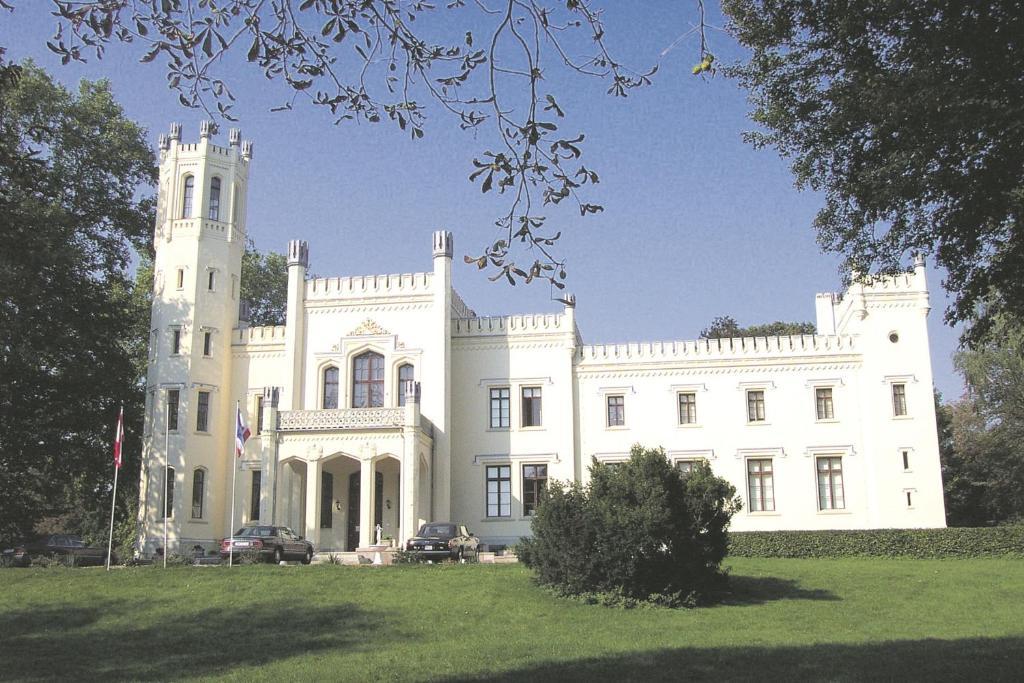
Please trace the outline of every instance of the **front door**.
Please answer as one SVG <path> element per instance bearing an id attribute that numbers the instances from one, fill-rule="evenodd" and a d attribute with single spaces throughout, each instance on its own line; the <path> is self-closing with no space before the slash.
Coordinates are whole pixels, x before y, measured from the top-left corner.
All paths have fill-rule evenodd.
<path id="1" fill-rule="evenodd" d="M 349 475 L 348 498 L 348 505 L 346 549 L 349 553 L 357 550 L 359 539 L 360 509 L 360 473 L 356 472 Z"/>

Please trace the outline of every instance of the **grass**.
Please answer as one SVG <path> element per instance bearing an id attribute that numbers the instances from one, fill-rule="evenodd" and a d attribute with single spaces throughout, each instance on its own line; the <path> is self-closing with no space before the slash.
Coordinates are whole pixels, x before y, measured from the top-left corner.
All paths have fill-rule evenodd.
<path id="1" fill-rule="evenodd" d="M 724 605 L 693 610 L 613 609 L 556 598 L 533 585 L 522 566 L 457 565 L 408 567 L 264 566 L 221 568 L 48 569 L 0 570 L 0 680 L 46 680 L 59 678 L 157 680 L 209 677 L 230 679 L 411 680 L 624 680 L 755 680 L 800 678 L 810 680 L 917 679 L 1020 679 L 1024 672 L 1024 561 L 1017 559 L 945 560 L 795 560 L 732 558 L 732 594 Z"/>

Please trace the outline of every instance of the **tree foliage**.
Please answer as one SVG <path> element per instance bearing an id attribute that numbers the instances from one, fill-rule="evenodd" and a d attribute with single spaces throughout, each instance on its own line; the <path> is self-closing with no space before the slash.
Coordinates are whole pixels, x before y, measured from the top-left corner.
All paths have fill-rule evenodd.
<path id="1" fill-rule="evenodd" d="M 586 134 L 565 128 L 566 113 L 547 85 L 546 73 L 558 67 L 603 81 L 610 96 L 625 97 L 631 90 L 650 84 L 657 67 L 634 70 L 621 63 L 608 48 L 602 12 L 589 0 L 568 0 L 548 6 L 534 0 L 449 0 L 440 5 L 418 0 L 250 0 L 137 2 L 133 0 L 51 0 L 59 25 L 46 46 L 66 63 L 101 57 L 113 42 L 137 46 L 142 62 L 161 61 L 181 104 L 230 121 L 235 117 L 230 71 L 245 62 L 284 86 L 283 111 L 303 101 L 322 108 L 336 122 L 390 123 L 414 139 L 423 137 L 430 110 L 450 115 L 462 129 L 490 130 L 490 143 L 476 154 L 467 173 L 484 193 L 493 191 L 507 199 L 507 208 L 497 220 L 497 236 L 465 261 L 493 270 L 493 278 L 516 282 L 545 281 L 562 290 L 566 264 L 554 248 L 562 232 L 548 224 L 546 213 L 564 201 L 585 216 L 604 210 L 584 196 L 587 186 L 599 183 L 599 173 L 582 162 Z M 705 38 L 703 0 L 695 0 L 700 22 L 684 35 L 699 35 L 698 75 L 715 71 Z M 15 0 L 0 0 L 0 7 L 13 7 Z"/>
<path id="2" fill-rule="evenodd" d="M 948 272 L 946 287 L 956 298 L 946 312 L 946 320 L 971 322 L 967 341 L 980 340 L 1000 310 L 1020 317 L 1024 311 L 1024 240 L 1021 233 L 1024 192 L 1024 129 L 1018 124 L 1024 107 L 1024 54 L 1019 41 L 1024 32 L 1024 15 L 1017 0 L 996 0 L 975 4 L 937 0 L 873 3 L 837 3 L 820 0 L 723 0 L 733 33 L 751 52 L 749 60 L 729 70 L 750 92 L 754 121 L 764 128 L 748 136 L 757 147 L 772 146 L 791 161 L 798 186 L 823 192 L 825 203 L 814 221 L 822 247 L 844 254 L 851 270 L 868 273 L 873 265 L 886 272 L 900 272 L 912 252 L 933 253 Z"/>
<path id="3" fill-rule="evenodd" d="M 789 322 L 777 321 L 769 323 L 741 327 L 733 317 L 727 315 L 716 317 L 708 328 L 703 329 L 700 334 L 700 338 L 707 339 L 764 336 L 776 336 L 810 334 L 814 334 L 816 330 L 815 325 L 810 322 Z"/>
<path id="4" fill-rule="evenodd" d="M 552 483 L 531 524 L 532 537 L 523 539 L 518 549 L 521 560 L 536 572 L 537 580 L 566 594 L 614 594 L 630 600 L 652 600 L 671 605 L 693 604 L 710 599 L 725 578 L 720 569 L 728 544 L 727 528 L 733 514 L 742 507 L 732 485 L 713 474 L 707 463 L 700 463 L 686 476 L 668 462 L 663 449 L 647 449 L 634 445 L 628 462 L 612 465 L 593 462 L 589 485 Z"/>
<path id="5" fill-rule="evenodd" d="M 955 360 L 958 370 L 963 374 L 968 390 L 963 399 L 943 409 L 939 428 L 948 420 L 947 439 L 941 439 L 943 475 L 948 522 L 953 525 L 972 526 L 1004 523 L 1024 520 L 1024 387 L 1024 332 L 1018 324 L 999 319 L 994 322 L 992 339 L 974 349 L 958 353 Z"/>
<path id="6" fill-rule="evenodd" d="M 250 304 L 249 321 L 251 325 L 283 325 L 285 321 L 288 281 L 287 260 L 284 254 L 273 252 L 259 252 L 250 240 L 242 259 L 241 280 L 240 288 L 242 299 Z"/>
<path id="7" fill-rule="evenodd" d="M 132 350 L 132 327 L 140 312 L 134 309 L 127 269 L 133 243 L 141 248 L 152 231 L 153 201 L 147 190 L 155 183 L 155 161 L 143 130 L 125 118 L 105 82 L 82 82 L 77 92 L 68 92 L 31 63 L 13 69 L 14 78 L 0 79 L 0 245 L 0 410 L 0 537 L 26 535 L 40 518 L 77 508 L 85 513 L 108 506 L 112 468 L 111 444 L 119 404 L 141 406 L 141 389 Z M 125 468 L 121 473 L 121 506 L 127 506 L 136 494 L 141 410 L 126 410 Z"/>

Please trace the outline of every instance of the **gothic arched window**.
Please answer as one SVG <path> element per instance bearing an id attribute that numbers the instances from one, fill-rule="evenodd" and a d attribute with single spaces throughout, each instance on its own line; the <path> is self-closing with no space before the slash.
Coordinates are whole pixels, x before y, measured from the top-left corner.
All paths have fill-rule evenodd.
<path id="1" fill-rule="evenodd" d="M 194 186 L 194 176 L 190 175 L 184 179 L 184 187 L 182 201 L 182 209 L 181 218 L 190 218 L 192 213 Z"/>
<path id="2" fill-rule="evenodd" d="M 219 177 L 212 177 L 210 185 L 209 212 L 208 217 L 212 220 L 219 220 L 220 206 L 221 181 Z"/>
<path id="3" fill-rule="evenodd" d="M 338 408 L 339 369 L 335 367 L 329 367 L 324 370 L 323 377 L 323 409 L 334 409 Z"/>
<path id="4" fill-rule="evenodd" d="M 407 363 L 402 365 L 398 369 L 398 406 L 406 406 L 406 381 L 414 379 L 414 366 Z"/>
<path id="5" fill-rule="evenodd" d="M 203 519 L 203 507 L 205 488 L 205 470 L 201 468 L 194 469 L 192 487 L 192 519 Z"/>
<path id="6" fill-rule="evenodd" d="M 368 350 L 354 359 L 352 408 L 382 407 L 384 403 L 384 357 L 380 354 Z"/>

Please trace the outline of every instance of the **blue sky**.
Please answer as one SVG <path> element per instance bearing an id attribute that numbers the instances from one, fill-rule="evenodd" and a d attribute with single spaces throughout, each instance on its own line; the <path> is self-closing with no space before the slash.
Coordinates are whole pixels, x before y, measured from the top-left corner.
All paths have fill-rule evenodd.
<path id="1" fill-rule="evenodd" d="M 576 293 L 578 324 L 587 343 L 695 338 L 716 316 L 730 314 L 741 323 L 814 319 L 814 293 L 840 288 L 839 257 L 819 250 L 811 223 L 822 199 L 813 193 L 796 191 L 787 164 L 772 150 L 757 151 L 742 141 L 742 132 L 751 129 L 745 95 L 736 83 L 720 77 L 703 80 L 689 73 L 698 56 L 693 35 L 665 53 L 696 18 L 690 3 L 622 1 L 608 4 L 605 19 L 611 51 L 625 63 L 639 67 L 660 64 L 653 86 L 622 99 L 606 96 L 607 83 L 570 74 L 551 59 L 545 70 L 545 85 L 566 112 L 563 130 L 587 133 L 583 163 L 599 173 L 602 181 L 586 199 L 605 206 L 605 212 L 582 219 L 572 207 L 546 211 L 551 226 L 562 231 L 561 252 L 568 257 L 569 291 Z M 290 238 L 309 241 L 311 269 L 321 275 L 410 272 L 430 269 L 430 232 L 441 227 L 454 232 L 456 249 L 455 285 L 479 315 L 560 310 L 546 285 L 510 287 L 494 283 L 460 259 L 495 239 L 493 222 L 505 208 L 504 200 L 467 182 L 473 156 L 495 144 L 489 129 L 467 133 L 437 109 L 431 109 L 425 137 L 417 142 L 390 125 L 333 125 L 329 113 L 300 102 L 291 112 L 269 113 L 289 95 L 282 84 L 266 81 L 258 70 L 239 62 L 226 77 L 234 87 L 243 137 L 254 141 L 248 228 L 259 249 L 282 251 Z M 166 83 L 162 63 L 138 64 L 138 49 L 111 48 L 103 60 L 65 66 L 44 45 L 56 25 L 45 0 L 22 0 L 14 13 L 0 12 L 0 42 L 13 60 L 30 57 L 68 85 L 84 78 L 108 78 L 128 115 L 148 128 L 154 143 L 171 121 L 182 121 L 185 141 L 197 139 L 201 112 L 183 109 Z M 939 271 L 929 269 L 933 310 L 928 320 L 936 385 L 948 401 L 962 394 L 962 383 L 951 365 L 958 332 L 942 324 L 942 313 L 948 302 Z M 710 30 L 710 48 L 724 64 L 742 58 L 743 52 L 726 33 Z M 430 30 L 450 33 L 457 42 L 466 28 L 437 22 Z M 492 19 L 470 13 L 479 42 Z M 715 8 L 709 18 L 716 27 L 724 23 Z"/>

